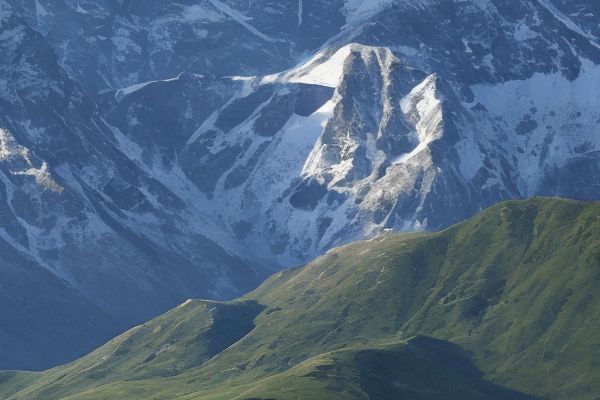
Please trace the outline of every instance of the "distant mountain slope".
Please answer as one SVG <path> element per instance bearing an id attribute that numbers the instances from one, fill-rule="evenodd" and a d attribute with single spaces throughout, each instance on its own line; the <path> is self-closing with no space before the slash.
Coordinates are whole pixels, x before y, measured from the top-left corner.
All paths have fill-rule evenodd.
<path id="1" fill-rule="evenodd" d="M 593 400 L 599 390 L 600 343 L 596 333 L 600 325 L 600 298 L 597 289 L 600 278 L 600 204 L 537 198 L 526 201 L 501 203 L 467 221 L 439 233 L 389 235 L 335 249 L 306 266 L 278 273 L 256 290 L 238 301 L 226 303 L 190 301 L 165 315 L 131 331 L 75 363 L 38 375 L 4 374 L 0 391 L 35 381 L 8 399 L 107 399 L 126 395 L 128 399 L 164 398 L 169 399 L 252 399 L 335 398 L 342 395 L 344 399 L 387 398 L 385 394 L 407 394 L 425 400 L 448 398 L 449 393 L 468 399 L 528 398 L 499 386 L 547 399 Z M 230 328 L 228 317 L 243 322 L 238 330 Z"/>
<path id="2" fill-rule="evenodd" d="M 0 356 L 0 368 L 43 369 L 84 354 L 110 337 L 169 309 L 190 297 L 231 297 L 256 287 L 274 266 L 266 260 L 256 268 L 247 263 L 248 253 L 236 245 L 211 217 L 197 206 L 188 207 L 182 197 L 192 195 L 181 180 L 171 180 L 165 185 L 150 171 L 144 171 L 121 150 L 118 132 L 105 123 L 96 105 L 60 65 L 44 37 L 29 26 L 23 17 L 0 3 L 0 177 L 0 264 L 2 307 L 9 307 L 0 322 L 0 335 L 6 348 Z"/>
<path id="3" fill-rule="evenodd" d="M 128 0 L 73 1 L 69 0 L 4 0 L 21 11 L 30 25 L 43 34 L 56 51 L 61 64 L 91 95 L 110 89 L 116 89 L 147 81 L 170 78 L 184 71 L 208 75 L 249 75 L 276 72 L 293 66 L 305 52 L 313 51 L 338 32 L 345 23 L 342 0 L 325 1 L 273 0 L 248 1 L 194 0 L 147 2 Z"/>
<path id="4" fill-rule="evenodd" d="M 121 332 L 123 327 L 104 311 L 100 309 L 65 281 L 58 278 L 9 246 L 0 239 L 0 252 L 2 256 L 0 263 L 0 349 L 0 369 L 28 369 L 33 365 L 50 366 L 49 359 L 58 362 L 68 362 L 82 355 L 83 351 L 94 347 Z"/>

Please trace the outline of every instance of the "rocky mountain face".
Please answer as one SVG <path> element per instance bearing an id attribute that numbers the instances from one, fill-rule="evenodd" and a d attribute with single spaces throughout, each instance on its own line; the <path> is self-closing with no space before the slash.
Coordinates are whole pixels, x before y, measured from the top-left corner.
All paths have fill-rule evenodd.
<path id="1" fill-rule="evenodd" d="M 189 297 L 226 298 L 254 287 L 272 270 L 305 262 L 334 246 L 388 230 L 434 230 L 456 223 L 497 201 L 540 195 L 598 199 L 600 183 L 600 19 L 595 1 L 525 0 L 365 0 L 327 1 L 215 0 L 164 2 L 59 0 L 4 0 L 0 2 L 0 211 L 2 256 L 2 272 L 12 277 L 15 269 L 37 276 L 35 292 L 54 293 L 51 284 L 65 294 L 60 301 L 82 304 L 77 321 L 89 321 L 74 330 L 87 340 L 71 341 L 69 355 L 84 352 L 114 331 L 145 320 Z M 21 314 L 0 324 L 0 333 L 18 350 L 0 368 L 42 368 L 63 360 L 49 355 L 44 361 L 30 359 L 10 327 L 23 322 Z M 0 296 L 37 313 L 32 286 L 6 284 Z M 37 329 L 42 339 L 51 323 Z M 57 317 L 55 326 L 66 325 Z"/>
<path id="2" fill-rule="evenodd" d="M 389 229 L 437 229 L 452 224 L 500 200 L 540 195 L 593 199 L 597 197 L 599 96 L 594 87 L 600 76 L 598 43 L 585 31 L 548 2 L 392 2 L 384 11 L 350 24 L 312 58 L 285 72 L 263 76 L 223 78 L 232 87 L 240 86 L 224 105 L 211 113 L 193 134 L 186 134 L 187 142 L 176 150 L 180 167 L 209 200 L 207 206 L 223 219 L 235 237 L 286 265 L 303 262 L 330 247 Z M 165 115 L 169 111 L 162 103 L 145 110 L 150 84 L 115 104 L 112 115 L 124 122 L 129 114 L 129 127 L 121 126 L 122 131 L 145 131 L 145 123 L 136 124 L 141 115 Z M 307 112 L 297 111 L 300 90 L 302 104 L 311 104 Z M 168 128 L 152 135 L 172 138 Z M 213 83 L 203 100 L 214 97 Z M 427 24 L 423 21 L 443 21 L 439 24 Z M 181 85 L 180 80 L 162 86 Z"/>
<path id="3" fill-rule="evenodd" d="M 22 12 L 31 26 L 43 34 L 54 48 L 62 66 L 92 94 L 105 90 L 124 87 L 159 78 L 171 78 L 184 71 L 211 75 L 261 74 L 270 71 L 275 72 L 290 66 L 299 55 L 313 50 L 338 31 L 346 23 L 341 11 L 344 4 L 343 0 L 306 2 L 265 0 L 257 1 L 238 0 L 227 2 L 216 0 L 161 2 L 122 0 L 83 1 L 65 0 L 6 0 Z"/>
<path id="4" fill-rule="evenodd" d="M 158 179 L 155 172 L 142 170 L 121 148 L 128 141 L 116 129 L 105 122 L 96 104 L 58 63 L 53 51 L 41 34 L 30 28 L 19 15 L 6 12 L 1 20 L 0 103 L 1 216 L 2 220 L 1 242 L 11 250 L 2 253 L 2 261 L 6 263 L 6 274 L 15 275 L 14 269 L 22 266 L 22 277 L 39 274 L 30 285 L 21 285 L 17 279 L 7 279 L 1 293 L 2 302 L 26 310 L 2 321 L 1 332 L 12 332 L 4 343 L 12 352 L 6 357 L 2 357 L 0 368 L 21 368 L 44 367 L 67 357 L 28 358 L 30 354 L 43 354 L 46 347 L 61 348 L 73 357 L 105 340 L 119 330 L 143 321 L 181 301 L 185 296 L 226 297 L 255 286 L 270 268 L 268 263 L 249 264 L 244 250 L 223 234 L 219 224 L 190 200 L 194 193 L 183 180 L 169 179 L 167 186 Z M 82 322 L 70 327 L 79 339 L 48 345 L 45 338 L 58 327 L 66 328 L 60 318 L 47 324 L 38 314 L 46 311 L 34 306 L 50 292 L 62 290 L 67 294 L 46 305 L 55 312 L 74 312 L 76 321 L 94 319 L 98 324 Z M 24 345 L 14 326 L 36 332 L 40 340 Z M 72 307 L 64 305 L 72 299 Z M 27 329 L 23 321 L 31 321 Z"/>

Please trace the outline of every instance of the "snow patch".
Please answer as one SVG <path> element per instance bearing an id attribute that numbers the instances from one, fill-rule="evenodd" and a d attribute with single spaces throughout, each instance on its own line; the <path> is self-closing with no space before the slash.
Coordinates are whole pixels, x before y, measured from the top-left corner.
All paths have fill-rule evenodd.
<path id="1" fill-rule="evenodd" d="M 317 53 L 306 62 L 296 67 L 284 72 L 266 76 L 261 79 L 260 83 L 289 82 L 311 84 L 335 88 L 337 87 L 344 73 L 344 65 L 346 60 L 353 51 L 363 52 L 368 51 L 373 51 L 379 48 L 352 43 L 342 47 L 334 51 L 327 49 Z"/>
<path id="2" fill-rule="evenodd" d="M 43 161 L 41 166 L 39 167 L 34 166 L 30 156 L 30 152 L 27 148 L 17 144 L 13 136 L 3 129 L 0 128 L 0 161 L 8 161 L 21 159 L 24 160 L 29 168 L 18 170 L 11 170 L 10 173 L 14 175 L 21 175 L 34 177 L 37 184 L 42 187 L 49 190 L 60 193 L 63 189 L 52 177 L 48 169 L 47 163 Z"/>
<path id="3" fill-rule="evenodd" d="M 415 134 L 419 143 L 412 151 L 401 155 L 393 161 L 393 165 L 407 162 L 422 151 L 427 149 L 427 145 L 440 136 L 442 132 L 440 126 L 443 118 L 441 106 L 441 101 L 438 95 L 436 87 L 436 82 L 437 76 L 434 74 L 428 77 L 411 91 L 400 103 L 402 111 L 407 117 L 415 123 L 416 132 Z"/>
<path id="4" fill-rule="evenodd" d="M 50 15 L 43 5 L 38 0 L 35 1 L 36 11 L 36 15 L 39 19 L 40 18 L 46 17 Z"/>
<path id="5" fill-rule="evenodd" d="M 262 170 L 266 174 L 253 182 L 258 187 L 265 185 L 255 192 L 260 193 L 271 193 L 276 196 L 285 191 L 293 180 L 299 176 L 307 173 L 305 165 L 301 170 L 297 169 L 297 165 L 302 165 L 303 161 L 307 160 L 308 154 L 318 140 L 332 115 L 336 104 L 335 100 L 330 100 L 314 113 L 308 117 L 304 117 L 294 114 L 288 121 L 278 135 L 277 153 L 272 153 L 273 158 L 265 161 Z"/>
<path id="6" fill-rule="evenodd" d="M 115 94 L 115 99 L 120 102 L 124 97 L 133 93 L 140 90 L 141 89 L 152 83 L 156 82 L 158 81 L 149 81 L 147 82 L 139 83 L 131 85 L 127 87 L 120 89 L 117 90 Z"/>
<path id="7" fill-rule="evenodd" d="M 343 47 L 334 53 L 334 54 L 324 62 L 325 54 L 319 53 L 308 62 L 306 67 L 302 69 L 299 73 L 290 77 L 289 81 L 298 83 L 313 84 L 330 87 L 337 87 L 343 75 L 345 61 L 349 56 L 352 50 L 353 45 L 349 45 Z"/>
<path id="8" fill-rule="evenodd" d="M 276 42 L 280 41 L 273 38 L 263 33 L 247 22 L 252 18 L 250 18 L 233 9 L 224 3 L 219 0 L 208 0 L 212 5 L 220 11 L 228 16 L 241 25 L 254 35 L 266 41 L 271 42 Z"/>
<path id="9" fill-rule="evenodd" d="M 344 10 L 346 14 L 346 19 L 347 23 L 355 23 L 366 19 L 376 14 L 389 5 L 393 3 L 393 0 L 346 0 L 345 3 Z"/>
<path id="10" fill-rule="evenodd" d="M 180 79 L 181 74 L 176 77 L 167 79 L 160 80 L 156 80 L 144 82 L 134 84 L 124 88 L 118 89 L 115 93 L 115 99 L 120 102 L 126 96 L 136 92 L 151 84 L 161 82 L 171 82 Z M 202 78 L 205 76 L 198 74 L 193 74 L 197 78 Z"/>
<path id="11" fill-rule="evenodd" d="M 6 30 L 0 33 L 0 40 L 6 40 L 16 38 L 18 41 L 22 38 L 25 27 L 21 25 L 12 29 Z"/>
<path id="12" fill-rule="evenodd" d="M 302 25 L 303 21 L 303 0 L 299 0 L 298 5 L 298 27 L 300 27 Z"/>
<path id="13" fill-rule="evenodd" d="M 600 117 L 600 92 L 596 89 L 600 82 L 600 66 L 588 60 L 582 59 L 581 73 L 577 79 L 570 81 L 559 72 L 551 74 L 536 73 L 530 79 L 510 81 L 495 85 L 475 85 L 470 88 L 476 97 L 473 103 L 483 105 L 494 122 L 495 127 L 490 126 L 479 129 L 493 131 L 500 128 L 499 134 L 505 132 L 509 142 L 502 140 L 508 151 L 517 161 L 517 169 L 523 181 L 520 188 L 525 196 L 534 193 L 544 172 L 544 166 L 560 166 L 574 155 L 572 149 L 593 144 L 595 148 L 600 148 L 600 128 L 598 124 Z"/>
<path id="14" fill-rule="evenodd" d="M 184 7 L 182 15 L 185 22 L 191 23 L 200 22 L 218 22 L 223 20 L 222 16 L 217 12 L 205 6 L 201 5 L 193 5 Z"/>
<path id="15" fill-rule="evenodd" d="M 526 41 L 532 39 L 533 39 L 539 36 L 535 31 L 531 30 L 531 29 L 528 24 L 527 24 L 523 21 L 521 21 L 521 22 L 515 25 L 514 38 L 518 41 Z"/>
<path id="16" fill-rule="evenodd" d="M 600 49 L 600 44 L 598 44 L 598 38 L 592 34 L 583 31 L 579 26 L 552 4 L 550 0 L 537 0 L 539 4 L 545 8 L 560 21 L 569 29 L 578 34 L 588 39 L 592 45 Z"/>

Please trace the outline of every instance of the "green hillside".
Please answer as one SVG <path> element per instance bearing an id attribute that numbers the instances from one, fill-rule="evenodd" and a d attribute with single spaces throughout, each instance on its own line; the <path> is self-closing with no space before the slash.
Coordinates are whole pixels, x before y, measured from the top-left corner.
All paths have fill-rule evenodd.
<path id="1" fill-rule="evenodd" d="M 527 399 L 526 393 L 541 399 L 597 400 L 600 389 L 600 235 L 600 204 L 544 199 L 502 203 L 461 224 L 434 234 L 393 234 L 335 249 L 304 267 L 278 273 L 253 292 L 238 301 L 223 303 L 192 301 L 117 338 L 91 354 L 71 364 L 39 374 L 0 373 L 0 398 L 35 400 L 134 399 L 278 399 Z"/>

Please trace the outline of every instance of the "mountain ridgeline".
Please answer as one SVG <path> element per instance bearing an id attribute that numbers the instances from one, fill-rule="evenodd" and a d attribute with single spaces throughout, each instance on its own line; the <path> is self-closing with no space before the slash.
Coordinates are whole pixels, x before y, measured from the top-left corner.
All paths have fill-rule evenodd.
<path id="1" fill-rule="evenodd" d="M 128 332 L 76 362 L 41 373 L 7 372 L 0 375 L 0 395 L 11 400 L 30 399 L 108 400 L 113 398 L 186 400 L 231 399 L 378 399 L 406 398 L 427 400 L 457 398 L 469 400 L 548 399 L 596 400 L 600 389 L 600 338 L 600 318 L 600 204 L 540 198 L 501 203 L 460 224 L 437 233 L 391 234 L 334 249 L 305 266 L 277 273 L 256 290 L 237 300 L 226 302 L 190 300 L 170 312 Z"/>

